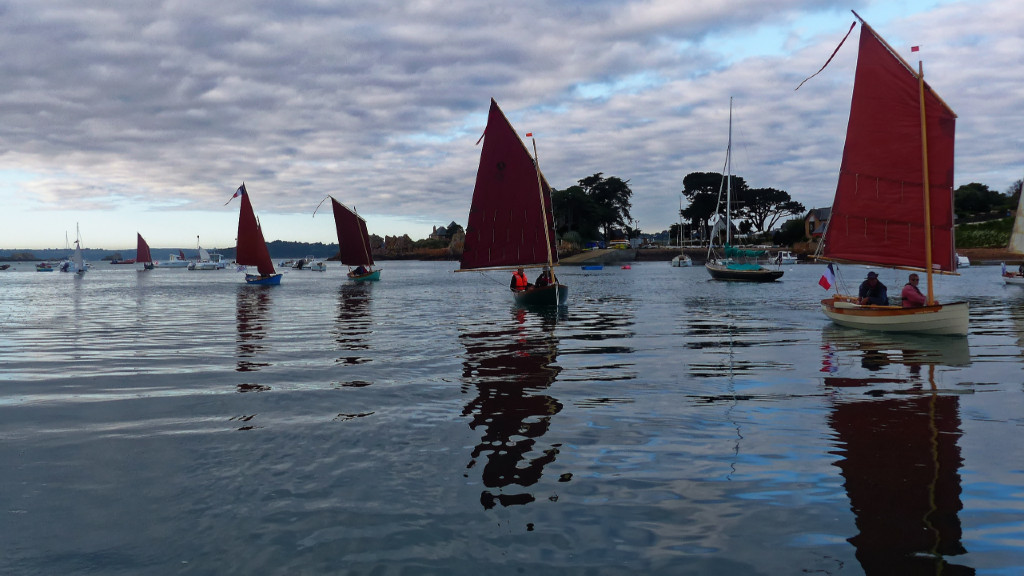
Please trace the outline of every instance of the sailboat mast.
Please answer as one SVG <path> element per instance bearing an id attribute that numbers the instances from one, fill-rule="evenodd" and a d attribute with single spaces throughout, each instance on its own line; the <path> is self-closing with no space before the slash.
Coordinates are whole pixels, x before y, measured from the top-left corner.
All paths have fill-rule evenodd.
<path id="1" fill-rule="evenodd" d="M 731 246 L 731 149 L 732 127 L 732 106 L 733 100 L 730 96 L 729 121 L 726 167 L 727 167 L 727 187 L 726 220 L 726 244 Z"/>
<path id="2" fill-rule="evenodd" d="M 547 252 L 547 261 L 548 267 L 551 272 L 552 277 L 554 276 L 553 267 L 553 260 L 551 251 L 550 232 L 548 228 L 545 199 L 544 195 L 543 184 L 539 167 L 539 159 L 536 146 L 535 138 L 531 138 L 534 150 L 534 162 L 537 179 L 539 196 L 545 241 L 545 245 Z"/>
<path id="3" fill-rule="evenodd" d="M 371 261 L 370 249 L 369 245 L 368 232 L 365 231 L 365 221 L 358 214 L 353 204 L 352 213 L 356 216 L 359 229 L 360 241 L 362 246 L 363 256 L 367 263 Z"/>
<path id="4" fill-rule="evenodd" d="M 534 162 L 537 179 L 540 204 L 541 206 L 542 225 L 544 232 L 544 240 L 547 253 L 547 268 L 551 283 L 555 285 L 554 292 L 555 304 L 558 305 L 558 293 L 557 280 L 554 274 L 553 260 L 551 250 L 550 232 L 548 226 L 545 200 L 542 177 L 539 167 L 539 157 L 537 151 L 535 139 L 531 135 L 531 140 L 534 150 Z"/>
<path id="5" fill-rule="evenodd" d="M 925 243 L 925 256 L 927 283 L 927 305 L 935 305 L 933 290 L 933 269 L 932 236 L 930 202 L 930 190 L 928 156 L 926 118 L 925 99 L 923 73 L 923 65 L 920 60 L 918 74 L 919 86 L 920 120 L 921 126 L 922 148 L 923 183 Z"/>

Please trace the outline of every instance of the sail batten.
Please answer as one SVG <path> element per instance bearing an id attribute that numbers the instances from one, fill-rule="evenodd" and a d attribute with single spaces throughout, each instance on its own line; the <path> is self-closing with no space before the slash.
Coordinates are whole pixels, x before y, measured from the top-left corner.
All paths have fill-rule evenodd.
<path id="1" fill-rule="evenodd" d="M 927 269 L 927 232 L 931 237 L 933 271 L 954 272 L 956 264 L 953 225 L 953 160 L 956 116 L 925 82 L 924 91 L 929 191 L 930 227 L 925 222 L 925 189 L 919 77 L 869 26 L 863 25 L 847 134 L 831 219 L 844 222 L 845 226 L 829 226 L 825 234 L 823 256 L 828 260 L 914 269 Z M 864 194 L 861 179 L 874 179 L 874 194 Z M 862 219 L 864 229 L 852 234 L 850 223 Z"/>
<path id="2" fill-rule="evenodd" d="M 551 213 L 550 187 L 538 169 L 530 153 L 496 103 L 492 98 L 466 232 L 461 269 L 466 270 L 476 269 L 542 266 L 548 264 L 548 249 L 553 256 L 553 263 L 557 261 L 553 220 Z M 538 199 L 538 185 L 541 193 L 542 201 Z"/>

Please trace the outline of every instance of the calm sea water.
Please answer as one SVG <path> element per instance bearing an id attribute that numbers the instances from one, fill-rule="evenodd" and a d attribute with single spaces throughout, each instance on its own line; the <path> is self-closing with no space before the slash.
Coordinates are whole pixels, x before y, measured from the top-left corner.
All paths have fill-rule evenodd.
<path id="1" fill-rule="evenodd" d="M 969 299 L 972 308 L 969 338 L 886 336 L 833 327 L 819 311 L 821 265 L 788 266 L 783 280 L 766 286 L 711 282 L 703 268 L 673 269 L 666 263 L 636 263 L 631 270 L 560 268 L 560 277 L 571 286 L 569 306 L 558 311 L 519 310 L 510 305 L 506 274 L 454 274 L 455 263 L 385 262 L 381 283 L 350 285 L 336 263 L 325 273 L 290 271 L 278 288 L 246 287 L 237 272 L 136 271 L 99 263 L 83 278 L 26 266 L 0 273 L 0 572 L 12 575 L 47 574 L 1007 574 L 1024 573 L 1024 289 L 1002 285 L 996 267 L 974 267 L 938 282 L 939 299 Z M 882 279 L 896 293 L 907 274 L 883 270 Z M 855 286 L 864 270 L 847 267 L 846 276 Z"/>

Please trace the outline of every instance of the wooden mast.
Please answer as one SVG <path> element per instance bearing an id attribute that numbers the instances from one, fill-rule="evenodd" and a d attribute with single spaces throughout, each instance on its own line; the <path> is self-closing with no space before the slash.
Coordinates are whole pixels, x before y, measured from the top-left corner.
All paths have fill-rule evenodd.
<path id="1" fill-rule="evenodd" d="M 930 196 L 927 137 L 925 101 L 923 71 L 923 64 L 919 60 L 919 71 L 918 75 L 919 83 L 920 118 L 921 125 L 922 147 L 923 182 L 925 242 L 925 253 L 927 284 L 927 306 L 935 305 L 933 290 L 933 265 Z"/>
<path id="2" fill-rule="evenodd" d="M 544 233 L 545 245 L 547 252 L 547 267 L 549 272 L 551 284 L 554 286 L 555 304 L 558 305 L 558 282 L 555 276 L 551 249 L 550 232 L 547 223 L 547 217 L 543 183 L 539 166 L 539 158 L 537 152 L 535 139 L 531 135 L 531 140 L 534 150 L 534 162 L 537 179 L 539 196 Z"/>

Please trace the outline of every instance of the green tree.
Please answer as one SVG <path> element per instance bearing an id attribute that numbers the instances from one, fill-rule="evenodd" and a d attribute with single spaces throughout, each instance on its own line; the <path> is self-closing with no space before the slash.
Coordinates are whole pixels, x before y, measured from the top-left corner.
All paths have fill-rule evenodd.
<path id="1" fill-rule="evenodd" d="M 773 236 L 773 243 L 783 246 L 790 246 L 805 239 L 805 224 L 803 218 L 792 218 L 784 222 Z"/>
<path id="2" fill-rule="evenodd" d="M 962 218 L 997 211 L 1016 208 L 1012 203 L 1011 197 L 989 189 L 988 185 L 973 182 L 961 186 L 954 191 L 954 209 L 957 216 Z"/>
<path id="3" fill-rule="evenodd" d="M 582 179 L 577 182 L 596 207 L 596 216 L 598 225 L 603 229 L 606 241 L 609 237 L 613 226 L 624 226 L 632 219 L 630 213 L 632 192 L 627 182 L 617 177 L 604 178 L 602 173 L 596 173 L 593 175 Z"/>
<path id="4" fill-rule="evenodd" d="M 724 199 L 726 194 L 724 178 L 722 174 L 714 172 L 693 172 L 684 177 L 682 194 L 690 201 L 688 207 L 682 211 L 683 217 L 689 220 L 695 227 L 706 228 L 711 217 L 718 212 L 724 214 L 724 206 L 719 207 L 719 194 Z M 734 201 L 738 197 L 738 193 L 747 188 L 746 180 L 739 176 L 733 175 L 731 181 L 731 189 Z M 734 214 L 736 213 L 734 203 Z"/>
<path id="5" fill-rule="evenodd" d="M 687 227 L 676 224 L 671 224 L 667 232 L 668 236 L 668 243 L 673 245 L 680 243 L 680 240 L 684 242 L 690 238 L 687 235 Z"/>
<path id="6" fill-rule="evenodd" d="M 584 238 L 597 238 L 599 234 L 598 225 L 598 208 L 582 187 L 578 186 L 573 186 L 565 190 L 552 190 L 551 195 L 555 227 L 558 234 L 563 236 L 567 233 L 574 231 L 578 233 Z"/>
<path id="7" fill-rule="evenodd" d="M 786 216 L 801 214 L 807 211 L 801 203 L 793 201 L 788 192 L 771 188 L 749 188 L 743 187 L 738 192 L 740 209 L 736 212 L 740 218 L 746 218 L 758 232 L 766 232 L 771 230 L 779 220 Z"/>
<path id="8" fill-rule="evenodd" d="M 1009 205 L 1013 210 L 1018 206 L 1022 190 L 1024 187 L 1024 179 L 1018 179 L 1007 189 L 1006 194 L 1009 198 Z"/>

